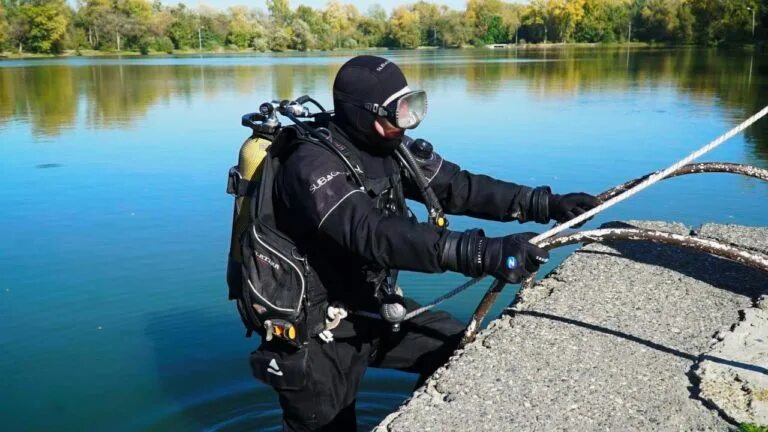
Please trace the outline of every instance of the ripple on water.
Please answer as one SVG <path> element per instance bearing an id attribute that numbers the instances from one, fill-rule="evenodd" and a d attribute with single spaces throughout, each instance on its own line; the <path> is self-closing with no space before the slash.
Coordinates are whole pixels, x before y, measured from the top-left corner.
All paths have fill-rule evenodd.
<path id="1" fill-rule="evenodd" d="M 156 431 L 175 430 L 230 431 L 279 431 L 281 427 L 281 411 L 276 399 L 270 390 L 262 386 L 257 387 L 250 383 L 244 383 L 232 389 L 214 391 L 181 405 L 177 405 L 178 409 L 163 416 L 147 429 Z"/>
<path id="2" fill-rule="evenodd" d="M 250 384 L 225 391 L 212 392 L 197 400 L 182 404 L 176 411 L 169 413 L 153 423 L 148 429 L 155 431 L 180 430 L 225 431 L 229 432 L 244 431 L 281 431 L 281 411 L 271 390 L 262 386 L 255 388 Z M 378 391 L 360 391 L 356 405 L 359 430 L 370 430 L 375 426 L 388 414 L 393 411 L 403 402 L 407 395 L 401 391 L 382 392 Z"/>

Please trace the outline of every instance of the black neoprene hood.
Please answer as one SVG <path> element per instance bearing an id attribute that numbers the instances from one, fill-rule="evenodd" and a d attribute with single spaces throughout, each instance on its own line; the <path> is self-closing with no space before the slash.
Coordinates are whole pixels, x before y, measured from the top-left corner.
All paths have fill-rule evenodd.
<path id="1" fill-rule="evenodd" d="M 362 105 L 366 103 L 382 104 L 391 96 L 407 87 L 407 82 L 405 76 L 397 65 L 389 60 L 381 57 L 365 55 L 355 57 L 348 61 L 341 67 L 336 76 L 333 87 L 333 97 L 337 123 L 345 129 L 355 141 L 364 145 L 368 144 L 380 147 L 389 147 L 394 143 L 381 137 L 373 130 L 374 114 L 364 109 Z"/>

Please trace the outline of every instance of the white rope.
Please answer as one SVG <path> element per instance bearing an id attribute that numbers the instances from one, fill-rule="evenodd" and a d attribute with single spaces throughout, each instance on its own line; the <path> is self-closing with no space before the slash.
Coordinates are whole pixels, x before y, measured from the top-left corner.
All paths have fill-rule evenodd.
<path id="1" fill-rule="evenodd" d="M 768 105 L 761 110 L 740 124 L 683 159 L 664 170 L 651 175 L 643 182 L 615 197 L 606 201 L 594 208 L 571 220 L 555 227 L 533 238 L 530 242 L 536 244 L 561 232 L 583 222 L 601 212 L 635 195 L 645 189 L 669 176 L 682 167 L 714 149 L 756 122 L 768 114 Z M 410 319 L 436 306 L 481 281 L 486 276 L 480 276 L 469 281 L 441 296 L 426 305 L 407 314 L 405 320 Z"/>
<path id="2" fill-rule="evenodd" d="M 431 302 L 415 310 L 410 312 L 405 316 L 404 320 L 408 320 L 436 306 L 446 300 L 456 295 L 474 285 L 480 281 L 483 277 L 478 277 L 480 278 L 475 278 L 457 287 L 450 291 L 435 299 Z"/>
<path id="3" fill-rule="evenodd" d="M 579 216 L 553 228 L 531 239 L 530 242 L 536 244 L 563 231 L 581 223 L 601 212 L 633 196 L 661 180 L 667 177 L 684 166 L 719 146 L 751 125 L 763 117 L 768 113 L 768 105 L 760 111 L 740 124 L 683 159 L 664 170 L 652 175 L 642 182 L 634 187 L 586 212 Z"/>

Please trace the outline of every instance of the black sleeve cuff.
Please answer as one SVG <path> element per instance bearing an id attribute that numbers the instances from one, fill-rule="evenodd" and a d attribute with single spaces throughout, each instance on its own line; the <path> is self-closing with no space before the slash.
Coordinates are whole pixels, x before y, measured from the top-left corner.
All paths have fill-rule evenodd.
<path id="1" fill-rule="evenodd" d="M 474 278 L 483 274 L 483 262 L 482 258 L 486 239 L 482 230 L 478 229 L 473 229 L 465 232 L 466 233 L 449 232 L 445 235 L 441 251 L 440 264 L 443 270 L 458 272 Z"/>
<path id="2" fill-rule="evenodd" d="M 551 195 L 551 189 L 547 186 L 542 186 L 534 189 L 531 194 L 531 198 L 529 206 L 528 217 L 528 221 L 534 221 L 538 223 L 547 223 L 550 221 L 549 204 L 549 198 Z"/>

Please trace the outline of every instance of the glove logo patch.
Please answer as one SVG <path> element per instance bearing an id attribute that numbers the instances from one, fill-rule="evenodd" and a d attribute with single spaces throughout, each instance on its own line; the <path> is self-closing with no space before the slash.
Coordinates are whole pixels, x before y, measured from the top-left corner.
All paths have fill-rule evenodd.
<path id="1" fill-rule="evenodd" d="M 515 257 L 513 256 L 508 256 L 506 262 L 506 267 L 510 270 L 511 270 L 517 267 L 517 261 Z"/>

